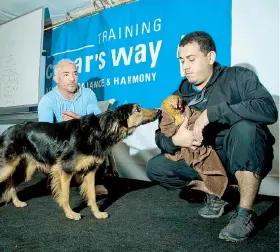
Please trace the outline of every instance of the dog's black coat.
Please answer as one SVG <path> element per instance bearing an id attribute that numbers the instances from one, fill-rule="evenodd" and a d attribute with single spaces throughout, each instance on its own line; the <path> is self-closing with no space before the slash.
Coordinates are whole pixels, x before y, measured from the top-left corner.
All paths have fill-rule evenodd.
<path id="1" fill-rule="evenodd" d="M 95 199 L 95 173 L 97 169 L 104 161 L 113 146 L 134 132 L 137 127 L 141 125 L 155 120 L 158 116 L 160 110 L 154 109 L 142 109 L 140 105 L 136 104 L 127 104 L 119 107 L 113 111 L 108 111 L 97 116 L 93 115 L 84 116 L 80 119 L 74 119 L 69 121 L 58 123 L 30 122 L 12 126 L 3 133 L 0 138 L 0 182 L 1 188 L 4 188 L 3 197 L 6 202 L 12 200 L 15 207 L 23 207 L 27 204 L 19 200 L 17 196 L 16 189 L 19 181 L 29 181 L 36 170 L 41 170 L 50 174 L 52 193 L 59 204 L 64 210 L 66 217 L 77 220 L 81 219 L 80 215 L 72 211 L 69 205 L 69 184 L 73 174 L 78 175 L 81 179 L 81 193 L 87 200 L 93 214 L 99 219 L 108 217 L 107 213 L 99 211 Z M 23 172 L 18 172 L 18 169 L 22 169 L 22 165 L 18 164 L 26 164 L 24 168 L 24 178 L 16 177 Z"/>
<path id="2" fill-rule="evenodd" d="M 74 166 L 75 158 L 78 154 L 90 155 L 102 157 L 106 156 L 110 148 L 121 140 L 127 136 L 119 134 L 121 127 L 128 128 L 127 120 L 133 112 L 134 104 L 128 104 L 120 107 L 113 111 L 106 112 L 97 116 L 93 115 L 84 116 L 80 119 L 75 119 L 68 121 L 54 124 L 41 122 L 29 122 L 13 126 L 5 131 L 0 138 L 0 157 L 2 161 L 6 160 L 10 160 L 25 153 L 30 154 L 34 159 L 43 164 L 54 165 L 58 158 L 63 159 L 62 166 L 63 170 L 68 171 L 72 171 Z M 145 124 L 144 120 L 141 124 Z"/>

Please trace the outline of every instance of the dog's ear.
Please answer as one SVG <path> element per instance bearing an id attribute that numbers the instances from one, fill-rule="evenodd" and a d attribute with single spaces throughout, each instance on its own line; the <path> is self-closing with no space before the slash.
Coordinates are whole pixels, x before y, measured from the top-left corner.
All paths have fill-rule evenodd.
<path id="1" fill-rule="evenodd" d="M 128 116 L 126 116 L 122 114 L 121 116 L 120 114 L 119 121 L 119 125 L 123 127 L 128 128 L 128 124 L 127 119 L 128 121 Z"/>
<path id="2" fill-rule="evenodd" d="M 115 111 L 108 111 L 104 113 L 100 116 L 100 127 L 102 131 L 105 135 L 115 134 L 119 132 L 120 126 L 121 128 L 123 124 L 125 124 L 122 120 L 122 118 L 118 111 L 114 110 Z M 126 123 L 127 125 L 127 122 Z"/>
<path id="3" fill-rule="evenodd" d="M 116 111 L 120 126 L 127 128 L 128 128 L 128 120 L 131 115 L 132 115 L 133 111 L 133 104 L 128 104 L 124 105 L 118 108 Z"/>
<path id="4" fill-rule="evenodd" d="M 112 111 L 108 111 L 104 113 L 100 116 L 100 126 L 103 131 L 107 132 L 107 134 L 115 133 L 119 133 L 121 131 L 125 131 L 123 130 L 128 129 L 128 120 L 130 116 L 133 112 L 133 105 L 131 104 L 127 104 L 119 107 Z"/>
<path id="5" fill-rule="evenodd" d="M 116 120 L 111 122 L 110 131 L 113 132 L 118 132 L 118 131 L 121 126 L 120 122 Z"/>

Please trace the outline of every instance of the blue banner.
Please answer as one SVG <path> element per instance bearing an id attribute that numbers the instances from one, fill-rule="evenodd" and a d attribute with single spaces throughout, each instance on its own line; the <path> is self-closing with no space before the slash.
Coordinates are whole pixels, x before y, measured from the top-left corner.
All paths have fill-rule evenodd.
<path id="1" fill-rule="evenodd" d="M 178 45 L 182 36 L 190 32 L 198 30 L 206 31 L 214 38 L 217 48 L 217 61 L 224 65 L 230 65 L 231 41 L 231 0 L 173 0 L 141 0 L 105 10 L 98 14 L 77 20 L 45 33 L 44 48 L 47 52 L 46 73 L 46 92 L 56 84 L 52 81 L 53 73 L 53 65 L 58 61 L 64 58 L 72 59 L 77 65 L 79 76 L 79 84 L 93 89 L 97 96 L 98 100 L 116 99 L 119 105 L 126 103 L 138 103 L 146 107 L 160 107 L 160 102 L 177 88 L 183 76 L 180 70 L 180 63 L 178 57 Z"/>

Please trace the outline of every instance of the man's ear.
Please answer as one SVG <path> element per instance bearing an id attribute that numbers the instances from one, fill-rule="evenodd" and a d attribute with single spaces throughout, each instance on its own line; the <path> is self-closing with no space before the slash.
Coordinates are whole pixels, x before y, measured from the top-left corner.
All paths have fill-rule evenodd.
<path id="1" fill-rule="evenodd" d="M 207 56 L 209 60 L 210 65 L 213 65 L 215 63 L 216 57 L 216 52 L 214 51 L 210 51 Z"/>
<path id="2" fill-rule="evenodd" d="M 59 76 L 55 75 L 54 74 L 53 79 L 57 84 L 59 82 L 58 77 Z"/>

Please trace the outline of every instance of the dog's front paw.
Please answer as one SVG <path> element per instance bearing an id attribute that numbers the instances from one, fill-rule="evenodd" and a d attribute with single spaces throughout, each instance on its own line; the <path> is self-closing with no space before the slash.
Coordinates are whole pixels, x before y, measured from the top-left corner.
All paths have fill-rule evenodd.
<path id="1" fill-rule="evenodd" d="M 73 220 L 80 220 L 81 219 L 81 215 L 78 213 L 71 211 L 73 212 L 70 212 L 66 213 L 66 217 Z"/>
<path id="2" fill-rule="evenodd" d="M 107 212 L 94 212 L 94 216 L 98 219 L 105 219 L 109 217 L 107 216 L 109 216 Z"/>

